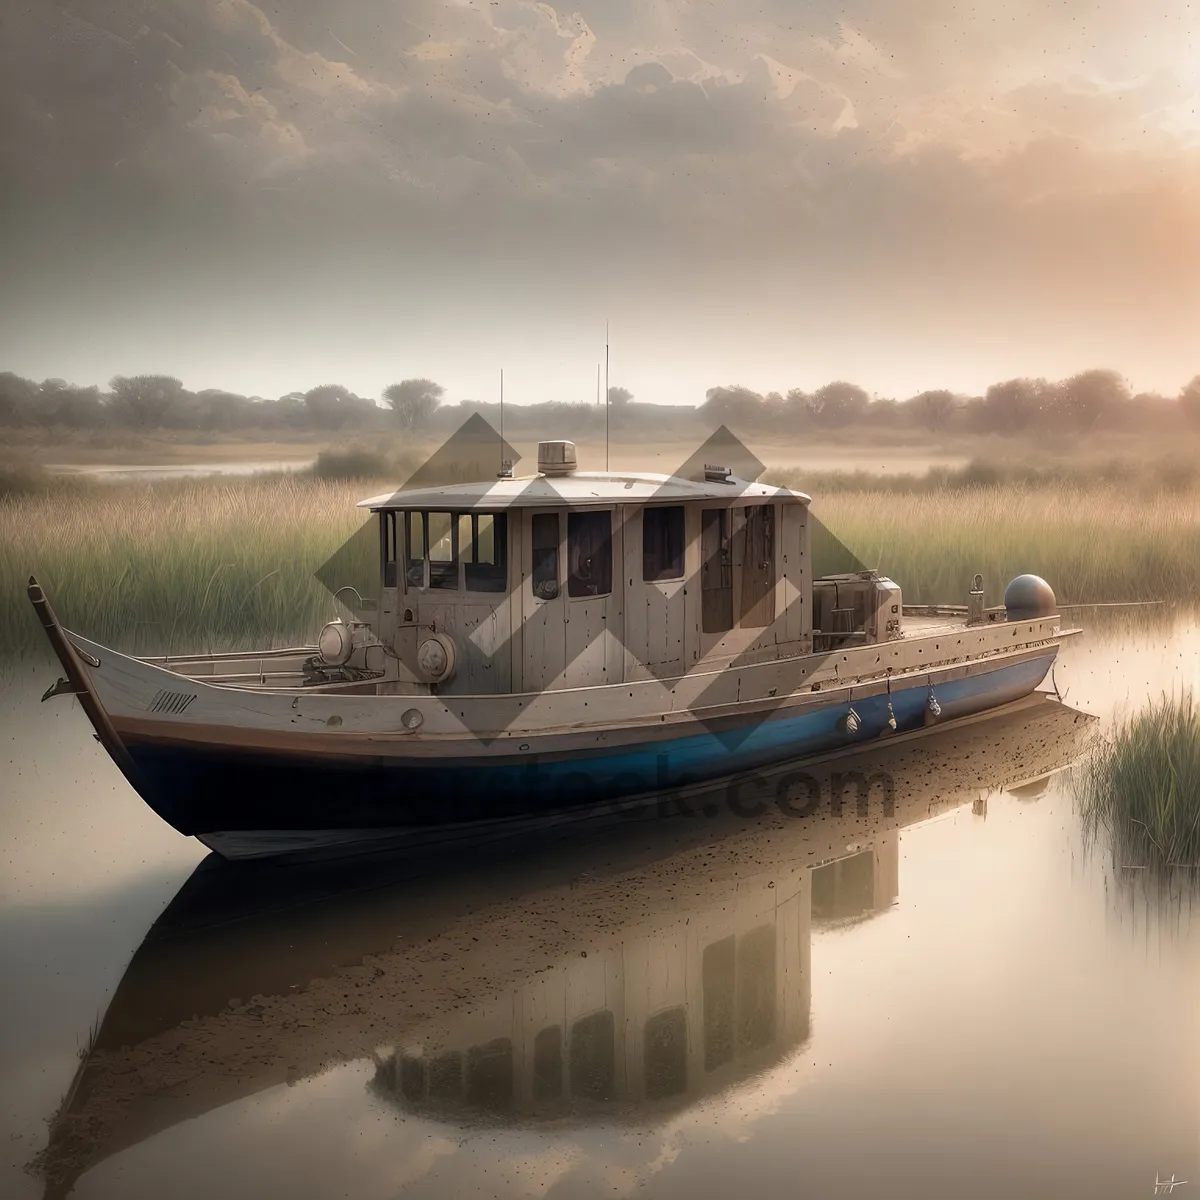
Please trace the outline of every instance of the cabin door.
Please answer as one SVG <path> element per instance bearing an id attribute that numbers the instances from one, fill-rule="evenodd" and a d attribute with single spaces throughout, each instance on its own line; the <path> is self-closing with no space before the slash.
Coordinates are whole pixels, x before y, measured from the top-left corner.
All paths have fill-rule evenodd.
<path id="1" fill-rule="evenodd" d="M 528 552 L 523 599 L 523 691 L 581 687 L 620 681 L 623 677 L 621 611 L 619 561 L 620 533 L 613 510 L 527 510 L 525 515 Z"/>
<path id="2" fill-rule="evenodd" d="M 523 664 L 521 687 L 523 691 L 542 691 L 562 675 L 566 662 L 566 624 L 567 616 L 565 568 L 566 510 L 525 510 L 523 514 L 523 545 L 522 630 Z"/>
<path id="3" fill-rule="evenodd" d="M 775 512 L 773 504 L 749 506 L 735 511 L 735 566 L 739 569 L 740 587 L 739 623 L 744 628 L 766 628 L 775 620 Z"/>
<path id="4" fill-rule="evenodd" d="M 701 604 L 702 632 L 707 635 L 725 633 L 733 628 L 733 581 L 731 535 L 731 510 L 726 508 L 701 510 Z"/>

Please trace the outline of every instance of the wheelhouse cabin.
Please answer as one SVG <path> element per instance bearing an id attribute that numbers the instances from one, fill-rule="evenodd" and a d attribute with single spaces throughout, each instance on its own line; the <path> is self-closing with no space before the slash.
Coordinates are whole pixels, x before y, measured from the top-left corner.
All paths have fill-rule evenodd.
<path id="1" fill-rule="evenodd" d="M 339 634 L 345 652 L 323 650 L 316 665 L 358 662 L 381 694 L 494 694 L 535 692 L 682 676 L 699 660 L 750 662 L 803 655 L 828 646 L 900 636 L 900 589 L 870 573 L 812 581 L 807 495 L 735 478 L 724 468 L 706 467 L 700 480 L 638 473 L 578 471 L 571 442 L 539 445 L 539 475 L 392 493 L 362 501 L 379 519 L 382 592 L 369 634 L 364 624 Z"/>

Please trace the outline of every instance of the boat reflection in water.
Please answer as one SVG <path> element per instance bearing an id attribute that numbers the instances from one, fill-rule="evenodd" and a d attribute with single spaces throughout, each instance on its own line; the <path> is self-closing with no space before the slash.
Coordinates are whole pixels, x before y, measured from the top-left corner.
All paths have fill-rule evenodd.
<path id="1" fill-rule="evenodd" d="M 647 920 L 622 930 L 620 938 L 571 960 L 449 1026 L 434 1022 L 402 1050 L 380 1059 L 373 1087 L 406 1109 L 442 1117 L 489 1115 L 557 1119 L 566 1114 L 585 1116 L 628 1105 L 664 1111 L 692 1103 L 771 1066 L 796 1050 L 809 1036 L 811 935 L 814 922 L 862 919 L 889 908 L 898 895 L 898 831 L 876 834 L 872 845 L 845 858 L 803 870 L 785 890 L 766 877 L 738 881 L 681 924 L 672 917 Z"/>
<path id="2" fill-rule="evenodd" d="M 837 805 L 817 767 L 822 804 L 803 819 L 789 819 L 772 807 L 752 820 L 733 814 L 623 824 L 506 855 L 457 849 L 453 862 L 382 860 L 295 867 L 236 867 L 210 858 L 200 866 L 150 932 L 126 972 L 69 1093 L 51 1122 L 49 1144 L 37 1163 L 51 1195 L 66 1195 L 90 1167 L 182 1121 L 204 1145 L 205 1112 L 348 1062 L 376 1063 L 369 1085 L 377 1100 L 451 1125 L 554 1121 L 554 1126 L 627 1117 L 650 1123 L 740 1083 L 789 1058 L 810 1038 L 811 944 L 821 926 L 863 920 L 888 909 L 899 897 L 898 851 L 901 828 L 1063 767 L 1080 754 L 1090 721 L 1063 705 L 1035 697 L 1010 711 L 856 757 L 853 769 L 886 784 Z"/>

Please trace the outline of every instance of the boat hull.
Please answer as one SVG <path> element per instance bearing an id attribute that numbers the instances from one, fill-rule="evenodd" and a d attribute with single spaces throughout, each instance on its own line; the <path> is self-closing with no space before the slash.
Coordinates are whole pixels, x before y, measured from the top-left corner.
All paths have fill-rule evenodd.
<path id="1" fill-rule="evenodd" d="M 833 694 L 820 706 L 749 715 L 742 725 L 733 717 L 724 726 L 628 744 L 572 750 L 450 758 L 309 754 L 302 738 L 278 750 L 138 740 L 134 734 L 124 737 L 148 804 L 180 832 L 196 836 L 226 857 L 258 857 L 350 848 L 363 843 L 428 834 L 430 830 L 553 813 L 631 798 L 867 744 L 888 732 L 891 713 L 900 732 L 926 726 L 930 682 L 914 680 L 891 691 L 852 699 L 858 729 L 846 730 L 847 698 Z M 1055 645 L 1014 659 L 997 660 L 985 670 L 935 683 L 942 721 L 989 710 L 1030 694 L 1047 675 L 1058 651 Z"/>
<path id="2" fill-rule="evenodd" d="M 987 711 L 1029 695 L 1050 670 L 1066 632 L 1055 615 L 978 626 L 938 626 L 925 635 L 820 654 L 720 665 L 666 681 L 634 679 L 610 685 L 509 696 L 357 695 L 333 691 L 218 686 L 112 650 L 62 628 L 35 578 L 28 594 L 66 675 L 43 699 L 66 692 L 78 697 L 108 753 L 133 787 L 165 821 L 231 858 L 353 849 L 371 841 L 431 841 L 435 831 L 507 830 L 607 805 L 610 812 L 643 809 L 649 797 L 676 796 L 681 788 L 871 745 L 877 738 Z M 798 816 L 797 801 L 783 792 L 776 800 Z"/>

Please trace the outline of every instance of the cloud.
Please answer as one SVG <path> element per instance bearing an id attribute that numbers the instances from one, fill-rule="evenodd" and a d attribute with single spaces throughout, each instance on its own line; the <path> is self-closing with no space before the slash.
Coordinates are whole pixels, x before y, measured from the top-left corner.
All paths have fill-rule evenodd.
<path id="1" fill-rule="evenodd" d="M 1154 316 L 1165 329 L 1196 299 L 1184 266 L 1200 273 L 1194 193 L 1200 169 L 1193 20 L 1185 0 L 1164 0 L 1154 15 L 1117 0 L 1072 0 L 1051 10 L 1030 0 L 966 7 L 947 0 L 735 4 L 730 0 L 409 0 L 297 0 L 277 9 L 248 0 L 165 0 L 149 9 L 98 0 L 84 18 L 59 5 L 25 5 L 6 16 L 0 52 L 0 161 L 5 219 L 1 233 L 19 276 L 57 297 L 84 276 L 105 281 L 110 296 L 160 273 L 197 287 L 219 261 L 252 288 L 320 255 L 338 272 L 358 271 L 362 298 L 403 278 L 406 290 L 440 295 L 448 279 L 504 281 L 534 297 L 561 289 L 566 271 L 580 304 L 604 287 L 662 311 L 716 304 L 728 287 L 747 298 L 738 318 L 750 332 L 783 305 L 791 320 L 848 328 L 884 317 L 923 339 L 932 328 L 983 318 L 993 301 L 1043 331 L 1049 295 L 1077 300 L 1078 338 L 1092 337 L 1116 268 L 1132 272 L 1126 290 L 1157 280 L 1158 310 L 1129 309 L 1126 330 Z M 1147 329 L 1129 344 L 1148 358 Z M 751 321 L 748 298 L 767 309 Z"/>

